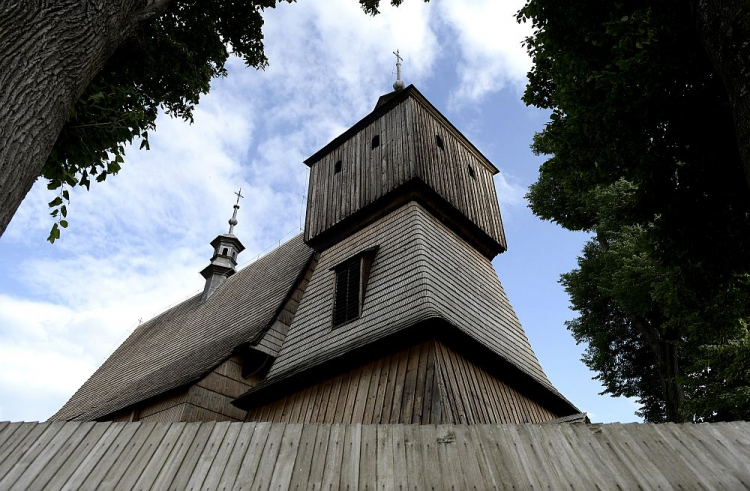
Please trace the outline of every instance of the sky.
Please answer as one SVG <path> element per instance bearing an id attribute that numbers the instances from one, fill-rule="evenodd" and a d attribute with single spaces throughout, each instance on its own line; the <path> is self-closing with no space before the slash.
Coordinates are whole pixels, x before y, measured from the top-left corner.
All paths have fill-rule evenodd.
<path id="1" fill-rule="evenodd" d="M 237 189 L 243 188 L 236 233 L 247 249 L 239 256 L 240 265 L 248 264 L 301 231 L 309 171 L 302 162 L 372 110 L 379 96 L 393 89 L 396 48 L 403 55 L 402 79 L 415 86 L 500 169 L 495 181 L 509 248 L 492 262 L 546 373 L 559 391 L 597 422 L 637 421 L 635 400 L 598 395 L 604 389 L 580 360 L 585 347 L 575 343 L 564 322 L 575 317 L 558 276 L 575 268 L 586 234 L 570 232 L 532 215 L 524 196 L 545 157 L 531 154 L 532 136 L 543 128 L 549 114 L 520 102 L 531 62 L 521 44 L 531 26 L 516 24 L 515 13 L 524 3 L 517 0 L 407 1 L 398 9 L 383 5 L 381 16 L 369 17 L 362 12 L 356 0 L 301 1 L 265 12 L 265 46 L 270 65 L 264 72 L 247 68 L 236 58 L 230 59 L 228 77 L 216 80 L 195 111 L 194 124 L 160 115 L 148 151 L 129 147 L 121 173 L 86 189 L 72 189 L 68 227 L 54 246 L 45 241 L 52 223 L 46 204 L 57 196 L 38 180 L 0 240 L 0 421 L 46 421 L 140 323 L 202 290 L 204 281 L 198 272 L 208 264 L 212 251 L 209 242 L 226 231 Z"/>

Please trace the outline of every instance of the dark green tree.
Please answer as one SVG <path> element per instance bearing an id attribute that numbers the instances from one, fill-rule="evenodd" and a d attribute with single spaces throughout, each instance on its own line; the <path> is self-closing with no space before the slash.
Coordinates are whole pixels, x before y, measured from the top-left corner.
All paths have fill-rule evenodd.
<path id="1" fill-rule="evenodd" d="M 101 181 L 120 169 L 126 144 L 139 139 L 141 148 L 148 148 L 148 132 L 154 129 L 157 114 L 160 109 L 176 117 L 191 120 L 193 107 L 209 89 L 211 78 L 226 75 L 225 63 L 231 52 L 243 58 L 249 67 L 262 68 L 268 63 L 263 50 L 262 10 L 275 7 L 277 0 L 115 0 L 61 0 L 51 3 L 40 0 L 0 2 L 0 170 L 0 236 L 4 231 L 24 197 L 40 175 L 60 194 L 50 203 L 56 220 L 50 235 L 51 242 L 60 237 L 60 227 L 67 227 L 68 188 L 77 185 L 88 187 L 92 180 Z M 359 0 L 363 10 L 372 15 L 377 14 L 380 0 Z M 391 0 L 392 5 L 399 5 L 402 0 Z"/>
<path id="2" fill-rule="evenodd" d="M 747 418 L 750 414 L 747 382 L 737 375 L 747 369 L 747 323 L 750 307 L 747 278 L 750 271 L 750 194 L 744 172 L 740 111 L 730 93 L 743 80 L 721 76 L 705 42 L 705 2 L 630 0 L 620 2 L 529 0 L 518 16 L 533 23 L 534 33 L 526 42 L 534 63 L 524 102 L 552 110 L 550 122 L 534 140 L 534 151 L 552 156 L 541 166 L 539 179 L 529 190 L 530 207 L 537 215 L 571 229 L 593 233 L 579 260 L 579 267 L 561 278 L 579 317 L 568 324 L 577 341 L 589 344 L 584 359 L 610 394 L 637 397 L 641 403 L 640 415 L 650 421 L 673 421 Z"/>

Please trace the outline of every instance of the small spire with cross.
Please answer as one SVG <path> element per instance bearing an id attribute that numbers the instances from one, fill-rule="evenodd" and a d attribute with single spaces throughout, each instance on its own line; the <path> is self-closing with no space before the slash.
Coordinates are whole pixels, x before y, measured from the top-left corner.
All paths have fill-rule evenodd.
<path id="1" fill-rule="evenodd" d="M 234 193 L 237 197 L 235 204 L 232 218 L 228 222 L 230 226 L 227 234 L 220 234 L 210 243 L 213 248 L 213 253 L 209 265 L 203 269 L 200 273 L 206 280 L 203 292 L 200 299 L 201 303 L 207 301 L 212 294 L 231 276 L 236 273 L 237 261 L 237 257 L 245 248 L 241 242 L 233 233 L 234 228 L 237 224 L 237 212 L 240 208 L 239 201 L 243 196 L 240 190 Z"/>
<path id="2" fill-rule="evenodd" d="M 245 197 L 241 193 L 241 187 L 239 191 L 234 193 L 237 197 L 237 201 L 233 207 L 234 209 L 232 218 L 228 222 L 230 226 L 228 234 L 232 236 L 234 227 L 236 226 L 238 222 L 236 218 L 238 209 L 240 208 L 239 204 L 239 200 Z"/>
<path id="3" fill-rule="evenodd" d="M 401 61 L 404 59 L 400 56 L 399 49 L 392 53 L 395 55 L 397 60 L 396 63 L 397 75 L 397 79 L 393 86 L 394 90 L 398 91 L 404 88 L 404 83 L 401 79 Z"/>

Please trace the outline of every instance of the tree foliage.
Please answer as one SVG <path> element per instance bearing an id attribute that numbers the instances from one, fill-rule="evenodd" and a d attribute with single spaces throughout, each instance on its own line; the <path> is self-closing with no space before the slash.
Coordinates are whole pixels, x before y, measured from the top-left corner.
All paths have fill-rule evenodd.
<path id="1" fill-rule="evenodd" d="M 530 206 L 536 214 L 572 230 L 590 231 L 593 235 L 579 259 L 579 267 L 561 278 L 579 317 L 567 324 L 577 341 L 589 344 L 583 361 L 596 372 L 607 393 L 639 398 L 641 416 L 650 421 L 714 420 L 750 417 L 748 385 L 747 323 L 750 301 L 747 279 L 750 268 L 750 195 L 744 177 L 728 91 L 702 45 L 689 2 L 642 0 L 616 2 L 529 0 L 518 16 L 533 23 L 534 33 L 525 44 L 534 61 L 524 102 L 552 110 L 550 122 L 532 144 L 536 152 L 549 155 L 529 193 Z"/>
<path id="2" fill-rule="evenodd" d="M 226 76 L 225 64 L 231 53 L 240 56 L 250 68 L 263 69 L 269 63 L 264 53 L 262 11 L 275 7 L 277 0 L 256 0 L 248 1 L 226 0 L 201 1 L 197 0 L 171 0 L 164 13 L 142 27 L 121 45 L 97 75 L 77 102 L 42 170 L 42 177 L 48 181 L 48 188 L 59 193 L 49 204 L 52 209 L 51 215 L 56 219 L 48 239 L 51 243 L 60 237 L 60 228 L 67 227 L 67 206 L 70 186 L 82 186 L 88 189 L 92 181 L 100 182 L 119 171 L 123 163 L 126 145 L 138 140 L 141 149 L 149 149 L 148 134 L 153 130 L 160 109 L 172 116 L 192 122 L 192 111 L 202 95 L 208 93 L 212 78 Z M 365 13 L 377 15 L 380 0 L 359 0 Z M 395 7 L 403 0 L 390 0 Z"/>
<path id="3" fill-rule="evenodd" d="M 69 195 L 66 187 L 83 186 L 88 189 L 92 180 L 103 181 L 108 175 L 117 173 L 124 160 L 125 144 L 141 139 L 140 148 L 149 148 L 148 131 L 153 130 L 159 109 L 173 116 L 192 121 L 192 111 L 202 95 L 208 92 L 212 78 L 226 75 L 225 63 L 231 51 L 242 57 L 249 67 L 264 68 L 267 62 L 263 48 L 263 9 L 275 7 L 276 0 L 255 0 L 249 3 L 226 0 L 203 2 L 195 0 L 174 0 L 169 5 L 166 12 L 144 26 L 117 49 L 77 102 L 42 171 L 42 176 L 48 180 L 48 189 L 60 189 L 60 195 L 51 202 L 52 214 L 60 220 L 52 228 L 49 239 L 52 243 L 59 235 L 58 223 L 65 228 L 66 206 Z"/>

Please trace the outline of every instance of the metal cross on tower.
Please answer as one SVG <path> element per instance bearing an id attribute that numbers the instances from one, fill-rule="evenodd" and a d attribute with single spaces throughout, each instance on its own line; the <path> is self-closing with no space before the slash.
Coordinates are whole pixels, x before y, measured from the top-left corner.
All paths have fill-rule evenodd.
<path id="1" fill-rule="evenodd" d="M 230 226 L 228 234 L 232 235 L 234 227 L 236 226 L 238 222 L 236 218 L 239 207 L 239 202 L 240 198 L 245 198 L 241 193 L 241 187 L 239 191 L 234 193 L 237 197 L 236 205 L 232 205 L 234 209 L 232 218 L 228 222 Z"/>
<path id="2" fill-rule="evenodd" d="M 401 61 L 404 59 L 400 55 L 398 50 L 392 53 L 395 55 L 397 60 L 396 64 L 397 72 L 397 79 L 393 86 L 394 90 L 400 90 L 404 88 L 404 83 L 401 79 Z"/>

